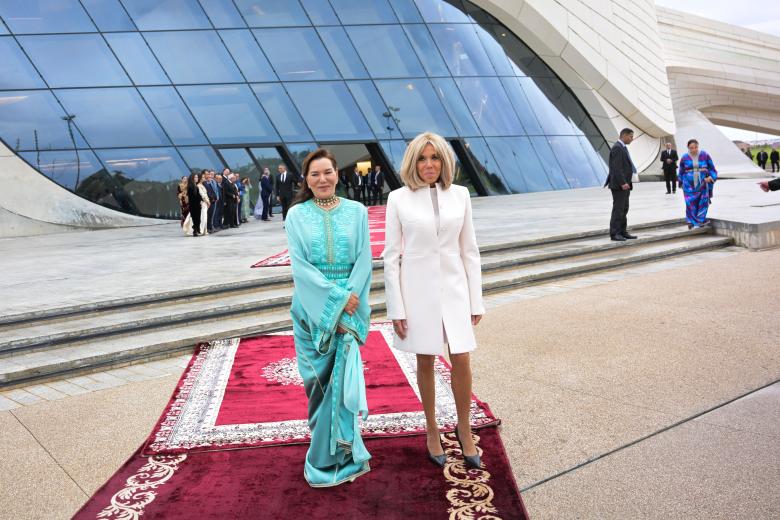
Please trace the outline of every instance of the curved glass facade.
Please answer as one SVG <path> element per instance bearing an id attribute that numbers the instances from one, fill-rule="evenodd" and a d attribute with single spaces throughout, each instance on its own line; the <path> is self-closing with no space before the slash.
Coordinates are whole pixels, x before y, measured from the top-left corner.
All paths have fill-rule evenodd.
<path id="1" fill-rule="evenodd" d="M 447 137 L 459 159 L 456 180 L 478 196 L 595 186 L 605 177 L 606 142 L 573 94 L 525 44 L 485 11 L 465 0 L 2 0 L 0 8 L 0 138 L 12 150 L 47 177 L 84 198 L 121 211 L 150 217 L 177 218 L 179 209 L 175 194 L 178 179 L 193 169 L 230 167 L 257 180 L 258 168 L 284 161 L 294 170 L 308 151 L 319 145 L 366 152 L 359 160 L 382 164 L 387 172 L 397 169 L 407 140 L 428 129 Z"/>

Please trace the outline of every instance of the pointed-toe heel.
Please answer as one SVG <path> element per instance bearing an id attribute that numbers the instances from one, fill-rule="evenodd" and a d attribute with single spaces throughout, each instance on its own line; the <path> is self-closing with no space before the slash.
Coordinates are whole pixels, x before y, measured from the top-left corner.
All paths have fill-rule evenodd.
<path id="1" fill-rule="evenodd" d="M 436 465 L 443 468 L 445 466 L 446 462 L 446 454 L 436 455 L 434 455 L 429 452 L 428 453 L 428 457 L 431 462 Z"/>
<path id="2" fill-rule="evenodd" d="M 467 467 L 477 469 L 481 468 L 481 459 L 479 454 L 471 456 L 467 456 L 464 449 L 458 433 L 457 426 L 455 432 L 456 439 L 459 443 L 462 454 Z"/>

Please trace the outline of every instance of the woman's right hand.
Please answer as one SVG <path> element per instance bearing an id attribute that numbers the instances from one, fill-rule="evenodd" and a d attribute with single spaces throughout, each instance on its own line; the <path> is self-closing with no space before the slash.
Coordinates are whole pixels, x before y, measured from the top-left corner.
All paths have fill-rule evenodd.
<path id="1" fill-rule="evenodd" d="M 401 339 L 405 339 L 407 334 L 408 328 L 406 319 L 400 320 L 392 320 L 393 325 L 395 332 Z"/>
<path id="2" fill-rule="evenodd" d="M 351 316 L 356 311 L 359 304 L 359 298 L 353 292 L 344 308 L 344 312 Z"/>

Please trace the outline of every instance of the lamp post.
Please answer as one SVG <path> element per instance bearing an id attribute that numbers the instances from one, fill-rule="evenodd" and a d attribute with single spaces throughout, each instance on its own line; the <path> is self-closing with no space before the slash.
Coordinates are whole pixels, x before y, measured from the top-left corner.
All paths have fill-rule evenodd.
<path id="1" fill-rule="evenodd" d="M 72 114 L 68 114 L 68 115 L 60 117 L 67 122 L 68 126 L 69 135 L 71 139 L 76 157 L 77 167 L 77 174 L 73 189 L 76 193 L 80 180 L 80 159 L 78 149 L 76 145 L 75 139 L 72 126 L 74 120 L 76 116 Z"/>
<path id="2" fill-rule="evenodd" d="M 393 128 L 391 125 L 391 119 L 397 124 L 401 121 L 392 114 L 401 110 L 399 109 L 401 108 L 388 105 L 388 110 L 381 115 L 387 119 L 387 124 L 386 128 L 389 133 L 389 137 L 392 141 L 392 134 Z"/>

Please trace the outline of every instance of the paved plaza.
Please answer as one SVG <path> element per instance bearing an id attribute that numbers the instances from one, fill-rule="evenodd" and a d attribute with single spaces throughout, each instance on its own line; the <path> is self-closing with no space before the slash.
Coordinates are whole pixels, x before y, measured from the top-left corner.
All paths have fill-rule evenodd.
<path id="1" fill-rule="evenodd" d="M 501 433 L 531 519 L 649 518 L 768 519 L 780 516 L 775 490 L 780 486 L 780 368 L 778 312 L 780 249 L 758 252 L 731 247 L 577 277 L 487 296 L 488 314 L 478 328 L 479 349 L 473 354 L 474 390 L 503 421 Z M 1 517 L 20 518 L 69 518 L 146 438 L 188 361 L 185 355 L 0 393 L 0 431 Z M 252 263 L 285 247 L 281 223 L 254 223 L 198 240 L 180 236 L 177 224 L 109 231 L 81 232 L 0 241 L 0 266 L 7 275 L 1 284 L 3 314 L 81 303 L 114 297 L 268 276 L 280 269 L 248 269 Z M 589 189 L 473 200 L 479 244 L 483 245 L 606 228 L 610 203 L 608 190 Z M 751 181 L 720 182 L 711 217 L 780 221 L 780 198 L 760 192 Z M 632 197 L 631 225 L 681 217 L 682 197 L 665 196 L 660 183 L 643 183 Z"/>

